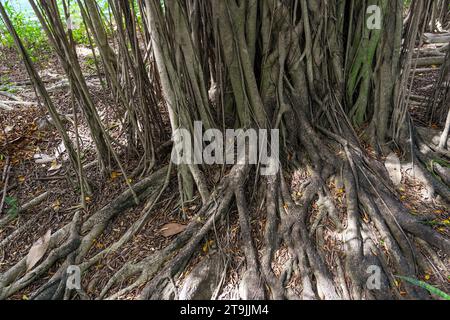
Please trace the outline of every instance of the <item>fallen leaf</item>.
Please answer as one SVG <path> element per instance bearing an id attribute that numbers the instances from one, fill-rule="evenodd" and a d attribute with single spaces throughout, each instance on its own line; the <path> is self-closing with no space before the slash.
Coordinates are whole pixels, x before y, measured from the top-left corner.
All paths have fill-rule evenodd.
<path id="1" fill-rule="evenodd" d="M 209 249 L 213 247 L 214 243 L 214 240 L 208 240 L 210 241 L 206 241 L 202 248 L 202 249 L 204 253 L 208 253 Z"/>
<path id="2" fill-rule="evenodd" d="M 49 157 L 51 156 L 41 153 L 37 153 L 39 154 L 36 154 L 32 157 L 35 159 L 35 163 L 40 164 L 45 164 L 53 162 L 56 159 L 53 157 Z"/>
<path id="3" fill-rule="evenodd" d="M 64 152 L 65 154 L 66 148 L 64 142 L 61 142 L 58 147 L 57 147 L 55 151 L 54 156 L 56 159 L 60 157 Z"/>
<path id="4" fill-rule="evenodd" d="M 14 125 L 12 126 L 6 126 L 6 128 L 4 130 L 5 133 L 9 133 L 10 132 L 14 129 Z"/>
<path id="5" fill-rule="evenodd" d="M 45 235 L 37 240 L 33 245 L 30 250 L 27 256 L 26 260 L 27 272 L 31 270 L 42 258 L 45 254 L 48 248 L 49 243 L 51 236 L 51 229 L 49 229 Z"/>
<path id="6" fill-rule="evenodd" d="M 170 223 L 163 226 L 160 231 L 163 236 L 167 238 L 168 237 L 172 237 L 170 236 L 176 235 L 184 231 L 187 227 L 188 226 L 176 223 Z"/>
<path id="7" fill-rule="evenodd" d="M 95 246 L 96 246 L 97 249 L 102 249 L 106 246 L 105 245 L 99 242 L 97 242 Z"/>
<path id="8" fill-rule="evenodd" d="M 49 172 L 58 171 L 62 166 L 62 164 L 58 164 L 58 163 L 55 159 L 53 162 L 52 160 L 52 164 L 51 166 L 48 170 Z"/>
<path id="9" fill-rule="evenodd" d="M 111 173 L 111 179 L 114 180 L 118 178 L 118 177 L 122 175 L 121 173 L 114 171 L 112 172 Z"/>
<path id="10" fill-rule="evenodd" d="M 52 205 L 53 209 L 56 211 L 58 211 L 60 209 L 61 205 L 61 203 L 59 199 L 57 199 Z"/>

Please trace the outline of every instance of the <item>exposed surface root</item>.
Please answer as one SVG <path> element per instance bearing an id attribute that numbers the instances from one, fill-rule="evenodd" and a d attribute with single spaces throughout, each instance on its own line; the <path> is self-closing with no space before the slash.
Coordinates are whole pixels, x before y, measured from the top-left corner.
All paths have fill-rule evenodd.
<path id="1" fill-rule="evenodd" d="M 327 152 L 319 154 L 311 143 L 308 148 L 317 162 L 312 166 L 304 158 L 305 170 L 293 193 L 289 184 L 292 177 L 283 172 L 275 176 L 261 177 L 258 192 L 249 196 L 245 177 L 249 176 L 250 167 L 237 165 L 223 178 L 219 186 L 191 219 L 185 230 L 174 238 L 168 245 L 137 261 L 124 262 L 102 286 L 96 299 L 119 299 L 135 292 L 142 299 L 214 298 L 227 278 L 224 262 L 233 259 L 234 253 L 221 249 L 191 268 L 198 249 L 211 234 L 215 234 L 220 249 L 223 236 L 216 233 L 226 231 L 231 219 L 235 219 L 239 232 L 238 246 L 242 249 L 242 263 L 238 266 L 240 275 L 235 287 L 236 293 L 241 299 L 368 299 L 429 298 L 429 294 L 423 290 L 397 281 L 395 275 L 416 277 L 432 269 L 443 284 L 448 274 L 448 257 L 450 253 L 450 240 L 409 212 L 399 200 L 383 166 L 366 156 L 356 146 L 345 143 L 340 157 Z M 116 216 L 134 204 L 132 191 L 128 190 L 102 209 L 84 221 L 81 212 L 77 213 L 71 222 L 54 233 L 49 242 L 49 252 L 39 265 L 26 274 L 26 257 L 0 276 L 0 298 L 5 299 L 24 289 L 56 267 L 58 271 L 32 294 L 33 299 L 53 299 L 90 298 L 84 289 L 68 290 L 66 268 L 71 265 L 79 266 L 83 274 L 116 252 L 135 237 L 149 220 L 156 204 L 169 184 L 172 176 L 170 168 L 165 167 L 134 186 L 134 192 L 145 204 L 139 216 L 116 241 L 93 254 L 91 248 Z M 375 289 L 368 284 L 373 271 L 379 275 Z M 260 228 L 254 228 L 255 211 L 262 223 Z M 277 254 L 285 250 L 283 262 L 279 265 Z"/>

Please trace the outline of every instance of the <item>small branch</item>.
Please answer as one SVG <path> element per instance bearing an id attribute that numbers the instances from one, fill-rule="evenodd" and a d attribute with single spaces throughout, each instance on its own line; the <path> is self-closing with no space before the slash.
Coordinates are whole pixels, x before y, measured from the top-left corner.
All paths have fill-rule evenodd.
<path id="1" fill-rule="evenodd" d="M 4 96 L 11 99 L 15 101 L 22 101 L 19 97 L 9 92 L 4 91 L 0 91 L 0 95 Z"/>
<path id="2" fill-rule="evenodd" d="M 37 105 L 37 103 L 35 102 L 20 101 L 16 100 L 17 101 L 0 101 L 0 104 L 9 105 L 23 105 L 28 106 Z"/>
<path id="3" fill-rule="evenodd" d="M 0 204 L 0 213 L 4 212 L 3 211 L 3 208 L 6 197 L 8 186 L 9 177 L 10 173 L 10 164 L 9 166 L 10 159 L 8 156 L 6 159 L 6 163 L 3 171 L 2 180 L 4 182 L 3 193 Z"/>
<path id="4" fill-rule="evenodd" d="M 442 44 L 449 43 L 450 41 L 450 34 L 440 34 L 438 35 L 429 33 L 425 33 L 424 36 L 425 39 L 424 42 L 430 44 Z"/>
<path id="5" fill-rule="evenodd" d="M 415 66 L 419 67 L 434 65 L 440 65 L 444 64 L 446 56 L 436 56 L 434 57 L 425 57 L 416 59 L 412 61 L 412 65 L 417 65 Z"/>

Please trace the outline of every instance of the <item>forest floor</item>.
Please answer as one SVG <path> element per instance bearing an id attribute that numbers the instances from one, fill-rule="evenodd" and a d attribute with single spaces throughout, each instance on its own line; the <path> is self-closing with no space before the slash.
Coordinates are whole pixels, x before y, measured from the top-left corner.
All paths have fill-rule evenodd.
<path id="1" fill-rule="evenodd" d="M 28 79 L 25 68 L 14 50 L 0 49 L 0 91 L 11 93 L 8 97 L 0 95 L 0 101 L 10 101 L 4 105 L 12 107 L 10 112 L 0 107 L 0 174 L 8 175 L 7 183 L 0 182 L 0 200 L 6 191 L 5 203 L 0 214 L 0 220 L 7 215 L 15 215 L 14 219 L 5 225 L 0 225 L 0 273 L 4 272 L 28 254 L 32 245 L 49 230 L 55 231 L 71 221 L 80 201 L 78 192 L 66 177 L 68 165 L 64 148 L 55 128 L 47 116 L 45 107 L 41 106 Z M 98 298 L 101 291 L 112 275 L 128 262 L 139 262 L 150 254 L 167 246 L 173 238 L 164 236 L 164 228 L 169 222 L 185 225 L 201 205 L 199 200 L 193 202 L 183 216 L 177 206 L 177 185 L 168 188 L 155 208 L 151 219 L 131 240 L 123 245 L 119 251 L 109 255 L 87 272 L 82 284 L 90 298 Z M 240 272 L 245 260 L 239 244 L 239 225 L 236 213 L 231 212 L 227 226 L 210 236 L 192 259 L 186 273 L 204 256 L 223 249 L 230 258 L 227 263 L 228 275 L 223 284 L 219 299 L 238 298 L 238 287 Z M 421 182 L 404 173 L 402 181 L 398 188 L 401 198 L 412 214 L 419 215 L 430 221 L 438 232 L 449 235 L 449 208 L 430 198 Z M 73 111 L 70 94 L 56 57 L 50 55 L 38 64 L 40 75 L 45 81 L 55 105 L 62 115 L 70 134 L 74 139 L 73 120 Z M 84 212 L 84 219 L 99 210 L 128 188 L 120 172 L 112 172 L 108 180 L 100 176 L 95 164 L 87 166 L 86 173 L 93 185 L 93 195 L 86 199 L 88 207 Z M 107 89 L 102 88 L 87 49 L 79 51 L 85 73 L 89 80 L 89 87 L 100 115 L 113 137 L 119 141 L 123 138 L 123 127 L 108 110 L 110 105 L 115 103 Z M 86 258 L 91 257 L 119 239 L 140 215 L 143 204 L 121 213 L 97 240 Z M 436 70 L 418 74 L 413 86 L 413 94 L 426 97 L 431 93 L 430 87 L 437 79 L 440 71 Z M 96 158 L 86 125 L 83 121 L 79 127 L 83 152 L 83 164 L 89 164 Z M 445 278 L 436 270 L 429 269 L 420 279 L 447 291 L 450 286 L 450 278 Z M 58 268 L 57 263 L 47 275 L 13 296 L 12 299 L 28 299 L 35 289 L 47 281 Z M 256 237 L 256 247 L 262 246 L 262 232 L 265 222 L 258 214 L 258 208 L 253 208 L 252 227 Z M 430 124 L 421 117 L 421 104 L 415 104 L 411 108 L 414 121 L 439 133 L 439 124 Z M 345 212 L 345 193 L 339 185 L 332 185 L 333 194 L 343 217 Z M 282 248 L 276 253 L 277 261 L 272 267 L 277 276 L 281 273 L 289 251 Z M 301 192 L 300 186 L 304 178 L 302 171 L 291 175 L 293 196 Z M 324 242 L 323 247 L 327 253 L 328 263 L 332 264 L 334 254 L 339 254 L 340 250 L 334 250 L 342 244 Z M 130 174 L 137 161 L 133 156 L 125 153 L 120 156 L 126 172 Z M 19 212 L 20 207 L 44 193 L 48 194 L 43 201 L 26 211 Z M 299 289 L 300 278 L 294 276 L 288 285 L 295 294 Z M 139 294 L 141 287 L 136 289 L 120 299 L 134 299 Z M 110 292 L 116 292 L 127 286 L 128 282 L 113 287 Z M 311 213 L 311 221 L 318 212 L 317 205 Z M 323 226 L 326 230 L 331 221 L 325 221 Z M 10 170 L 5 172 L 6 164 L 10 164 Z M 12 99 L 19 99 L 27 103 L 17 102 Z"/>

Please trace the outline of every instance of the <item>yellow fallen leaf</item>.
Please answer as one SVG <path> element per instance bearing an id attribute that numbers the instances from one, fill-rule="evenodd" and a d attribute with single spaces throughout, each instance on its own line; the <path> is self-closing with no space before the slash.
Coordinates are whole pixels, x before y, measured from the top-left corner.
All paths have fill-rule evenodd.
<path id="1" fill-rule="evenodd" d="M 19 182 L 21 183 L 25 182 L 26 178 L 23 176 L 19 176 L 18 179 Z"/>
<path id="2" fill-rule="evenodd" d="M 22 300 L 29 300 L 29 297 L 28 296 L 24 294 L 22 297 Z"/>
<path id="3" fill-rule="evenodd" d="M 363 220 L 365 223 L 369 223 L 370 221 L 369 217 L 365 214 L 361 215 L 363 216 Z"/>
<path id="4" fill-rule="evenodd" d="M 428 274 L 427 273 L 424 277 L 424 278 L 426 281 L 430 280 L 431 276 Z"/>
<path id="5" fill-rule="evenodd" d="M 53 160 L 51 164 L 51 167 L 47 170 L 50 171 L 58 171 L 62 166 L 61 164 L 57 164 L 59 163 L 55 160 Z"/>
<path id="6" fill-rule="evenodd" d="M 60 209 L 61 205 L 61 203 L 59 199 L 57 199 L 52 205 L 53 209 L 56 211 L 58 211 Z"/>
<path id="7" fill-rule="evenodd" d="M 111 173 L 111 179 L 114 180 L 118 178 L 118 177 L 122 175 L 121 173 L 114 171 L 112 172 Z"/>
<path id="8" fill-rule="evenodd" d="M 209 250 L 214 244 L 214 240 L 208 240 L 210 241 L 206 241 L 202 248 L 202 251 L 205 253 L 207 253 Z"/>

